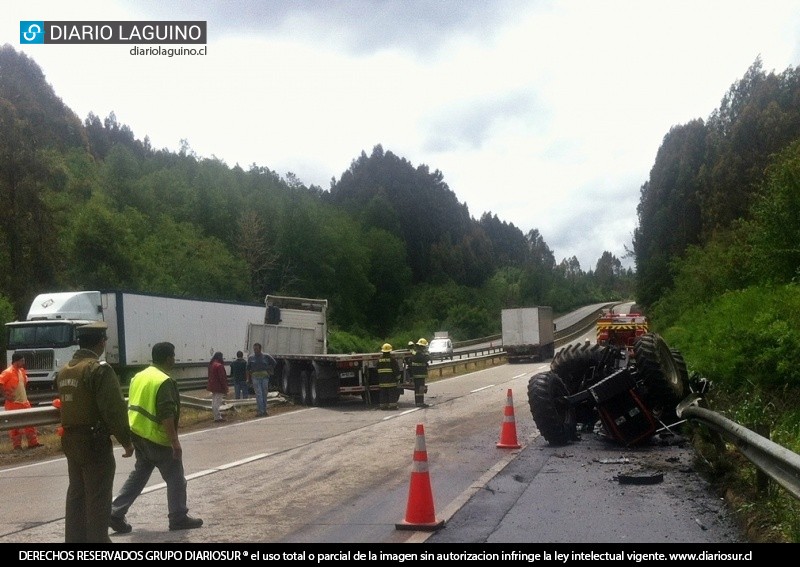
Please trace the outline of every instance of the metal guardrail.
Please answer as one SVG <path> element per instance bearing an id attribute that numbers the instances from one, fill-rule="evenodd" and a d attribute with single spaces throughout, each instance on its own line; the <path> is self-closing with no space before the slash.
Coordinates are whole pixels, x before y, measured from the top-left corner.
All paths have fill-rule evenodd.
<path id="1" fill-rule="evenodd" d="M 493 365 L 497 361 L 506 357 L 506 352 L 499 346 L 497 347 L 491 347 L 469 351 L 462 351 L 457 354 L 466 357 L 443 362 L 439 362 L 431 364 L 428 371 L 429 375 L 437 373 L 439 377 L 443 376 L 445 370 L 454 370 L 461 366 L 468 371 L 470 367 L 475 368 L 479 362 L 490 361 Z"/>
<path id="2" fill-rule="evenodd" d="M 60 424 L 60 409 L 50 405 L 21 410 L 0 411 L 0 431 L 6 431 L 12 429 L 21 429 L 27 427 L 36 427 L 47 425 Z M 211 399 L 180 394 L 181 406 L 211 410 Z M 251 405 L 256 403 L 254 398 L 249 398 L 245 400 L 226 400 L 224 406 Z"/>
<path id="3" fill-rule="evenodd" d="M 682 401 L 677 410 L 678 417 L 698 421 L 709 427 L 734 443 L 737 449 L 760 470 L 789 492 L 796 499 L 800 500 L 800 455 L 793 452 L 757 433 L 710 410 L 697 406 L 699 396 Z"/>
<path id="4" fill-rule="evenodd" d="M 45 425 L 57 424 L 61 421 L 59 409 L 52 406 L 44 406 L 28 409 L 5 411 L 0 412 L 0 430 L 5 431 L 12 429 L 19 429 L 27 427 L 35 427 Z"/>

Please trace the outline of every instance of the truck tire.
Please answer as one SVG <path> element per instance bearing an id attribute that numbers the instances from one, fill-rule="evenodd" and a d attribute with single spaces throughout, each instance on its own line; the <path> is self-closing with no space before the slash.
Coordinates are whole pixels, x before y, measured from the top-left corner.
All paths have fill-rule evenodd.
<path id="1" fill-rule="evenodd" d="M 307 376 L 309 393 L 309 405 L 317 407 L 322 405 L 321 400 L 318 381 L 316 372 L 312 370 L 313 371 L 309 371 Z"/>
<path id="2" fill-rule="evenodd" d="M 275 370 L 275 377 L 279 392 L 285 395 L 290 395 L 289 387 L 290 388 L 289 380 L 288 363 L 284 363 L 283 361 L 279 361 Z"/>
<path id="3" fill-rule="evenodd" d="M 685 370 L 685 363 L 676 361 L 671 350 L 660 335 L 653 333 L 648 333 L 639 337 L 634 346 L 634 356 L 640 379 L 646 390 L 644 400 L 654 414 L 661 419 L 674 417 L 676 405 L 689 393 L 688 380 Z"/>
<path id="4" fill-rule="evenodd" d="M 330 380 L 321 380 L 316 370 L 311 370 L 308 375 L 310 396 L 310 405 L 317 407 L 321 407 L 330 404 L 335 398 L 336 394 L 331 387 Z"/>
<path id="5" fill-rule="evenodd" d="M 574 394 L 583 387 L 596 381 L 601 377 L 595 375 L 595 370 L 601 361 L 604 349 L 603 345 L 581 343 L 569 345 L 555 354 L 551 363 L 551 370 L 560 376 L 565 383 L 570 394 Z"/>
<path id="6" fill-rule="evenodd" d="M 565 445 L 576 438 L 574 409 L 570 407 L 565 397 L 568 393 L 566 386 L 560 376 L 554 372 L 546 372 L 531 376 L 528 385 L 528 400 L 533 419 L 541 434 L 550 445 Z"/>
<path id="7" fill-rule="evenodd" d="M 279 386 L 280 390 L 284 395 L 289 396 L 296 394 L 297 392 L 292 391 L 291 372 L 291 364 L 287 361 L 283 361 L 279 363 Z"/>
<path id="8" fill-rule="evenodd" d="M 311 382 L 310 379 L 309 372 L 303 369 L 300 373 L 300 401 L 302 405 L 311 406 L 312 404 Z"/>

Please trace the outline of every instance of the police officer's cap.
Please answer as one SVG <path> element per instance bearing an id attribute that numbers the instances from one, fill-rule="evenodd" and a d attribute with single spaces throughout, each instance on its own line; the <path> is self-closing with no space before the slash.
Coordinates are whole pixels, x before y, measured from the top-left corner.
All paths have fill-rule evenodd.
<path id="1" fill-rule="evenodd" d="M 106 322 L 102 321 L 94 321 L 94 322 L 77 327 L 76 332 L 78 336 L 95 335 L 106 336 L 106 331 L 108 326 Z"/>

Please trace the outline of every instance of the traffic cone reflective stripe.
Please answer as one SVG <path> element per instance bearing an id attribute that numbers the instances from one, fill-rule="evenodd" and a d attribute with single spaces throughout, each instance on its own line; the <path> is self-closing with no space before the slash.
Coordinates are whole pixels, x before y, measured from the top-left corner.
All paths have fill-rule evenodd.
<path id="1" fill-rule="evenodd" d="M 445 525 L 443 520 L 437 520 L 435 516 L 432 492 L 430 482 L 427 459 L 427 454 L 424 436 L 424 427 L 419 423 L 416 427 L 416 437 L 406 513 L 403 521 L 396 524 L 396 529 L 434 531 Z"/>
<path id="2" fill-rule="evenodd" d="M 520 448 L 521 446 L 518 441 L 515 422 L 512 390 L 508 389 L 507 394 L 507 399 L 504 411 L 504 415 L 501 430 L 500 439 L 496 446 L 499 448 Z"/>

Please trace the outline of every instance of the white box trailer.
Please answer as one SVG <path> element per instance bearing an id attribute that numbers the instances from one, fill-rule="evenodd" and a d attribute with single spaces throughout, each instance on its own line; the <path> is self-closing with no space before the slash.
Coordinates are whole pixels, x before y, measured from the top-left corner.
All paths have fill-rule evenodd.
<path id="1" fill-rule="evenodd" d="M 69 360 L 78 348 L 75 331 L 78 326 L 100 320 L 108 324 L 105 358 L 114 368 L 123 384 L 127 384 L 134 374 L 151 363 L 151 350 L 155 343 L 165 341 L 174 343 L 176 351 L 176 364 L 172 374 L 176 380 L 200 380 L 207 377 L 207 365 L 215 351 L 221 351 L 227 361 L 233 360 L 238 350 L 247 351 L 244 332 L 248 323 L 263 321 L 266 312 L 263 304 L 253 304 L 215 301 L 112 290 L 63 292 L 41 294 L 35 298 L 25 320 L 6 323 L 9 362 L 14 351 L 25 354 L 30 390 L 50 390 L 54 388 L 54 378 L 59 368 Z"/>
<path id="2" fill-rule="evenodd" d="M 501 313 L 502 337 L 503 348 L 510 363 L 521 361 L 525 359 L 536 361 L 543 361 L 553 357 L 555 348 L 554 341 L 555 341 L 554 324 L 552 308 L 547 306 L 538 306 L 525 308 L 503 309 Z"/>

